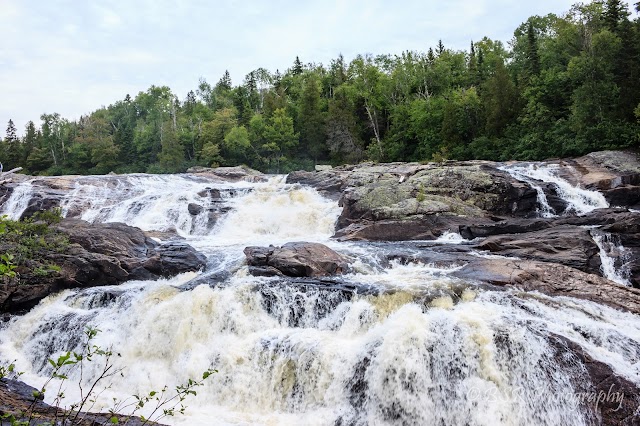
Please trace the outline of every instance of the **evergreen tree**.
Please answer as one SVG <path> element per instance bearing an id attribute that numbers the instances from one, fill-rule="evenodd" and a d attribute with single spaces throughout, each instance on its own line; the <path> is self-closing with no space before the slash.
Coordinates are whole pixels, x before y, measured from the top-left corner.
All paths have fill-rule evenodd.
<path id="1" fill-rule="evenodd" d="M 437 52 L 438 56 L 442 55 L 444 53 L 445 49 L 444 45 L 443 44 L 441 38 L 438 42 L 437 48 Z"/>
<path id="2" fill-rule="evenodd" d="M 223 75 L 217 84 L 216 87 L 218 90 L 229 91 L 232 89 L 232 83 L 231 79 L 230 74 L 226 69 Z"/>
<path id="3" fill-rule="evenodd" d="M 505 128 L 512 122 L 517 114 L 517 96 L 516 89 L 502 61 L 497 61 L 493 75 L 485 82 L 482 99 L 484 106 L 486 120 L 485 125 L 486 132 L 488 136 L 496 138 L 502 136 Z"/>
<path id="4" fill-rule="evenodd" d="M 19 142 L 18 141 L 16 127 L 11 119 L 9 119 L 8 124 L 6 131 L 5 143 L 6 142 L 10 144 Z"/>
<path id="5" fill-rule="evenodd" d="M 21 163 L 26 165 L 27 159 L 31 152 L 37 145 L 38 133 L 34 124 L 33 121 L 29 121 L 25 128 L 25 135 L 23 141 L 23 148 L 22 152 Z"/>
<path id="6" fill-rule="evenodd" d="M 435 57 L 433 49 L 430 47 L 428 50 L 427 57 L 428 63 L 432 66 L 435 61 Z"/>
<path id="7" fill-rule="evenodd" d="M 478 85 L 478 69 L 477 62 L 476 53 L 473 41 L 471 41 L 469 58 L 468 65 L 469 81 L 471 85 Z"/>
<path id="8" fill-rule="evenodd" d="M 13 122 L 10 118 L 6 131 L 6 136 L 3 143 L 4 147 L 2 155 L 0 157 L 0 162 L 2 162 L 4 167 L 9 169 L 22 166 L 22 146 L 17 136 L 17 132 Z"/>
<path id="9" fill-rule="evenodd" d="M 316 162 L 324 157 L 325 145 L 325 125 L 320 103 L 321 102 L 319 86 L 317 80 L 311 76 L 306 79 L 301 99 L 299 118 L 300 140 L 301 148 L 305 150 L 311 157 Z"/>
<path id="10" fill-rule="evenodd" d="M 292 70 L 292 74 L 294 75 L 298 75 L 302 74 L 303 70 L 303 66 L 298 56 L 296 56 Z"/>
<path id="11" fill-rule="evenodd" d="M 629 14 L 626 5 L 619 0 L 607 0 L 603 18 L 605 24 L 610 31 L 617 33 L 620 25 L 622 21 L 626 21 Z"/>
<path id="12" fill-rule="evenodd" d="M 526 61 L 526 73 L 529 80 L 535 76 L 539 75 L 541 68 L 539 54 L 538 52 L 537 39 L 534 28 L 532 22 L 529 22 L 527 29 Z"/>

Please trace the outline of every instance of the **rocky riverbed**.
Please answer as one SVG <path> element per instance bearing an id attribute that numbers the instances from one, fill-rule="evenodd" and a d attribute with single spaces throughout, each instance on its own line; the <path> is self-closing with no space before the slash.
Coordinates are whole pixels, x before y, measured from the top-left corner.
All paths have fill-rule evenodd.
<path id="1" fill-rule="evenodd" d="M 193 281 L 180 285 L 179 291 L 190 292 L 199 285 L 228 286 L 230 277 L 241 269 L 261 280 L 253 288 L 260 296 L 264 309 L 274 316 L 291 307 L 288 321 L 291 326 L 301 325 L 309 315 L 320 317 L 343 303 L 363 297 L 402 297 L 428 309 L 450 300 L 453 306 L 468 300 L 475 291 L 504 292 L 552 306 L 555 297 L 589 301 L 624 312 L 640 315 L 640 163 L 633 152 L 596 152 L 580 158 L 534 163 L 471 161 L 422 164 L 414 163 L 364 164 L 290 173 L 285 182 L 296 188 L 312 187 L 325 197 L 340 203 L 332 239 L 319 243 L 309 234 L 309 241 L 280 227 L 294 226 L 310 230 L 329 213 L 311 209 L 291 220 L 289 206 L 270 215 L 283 220 L 249 225 L 251 209 L 279 209 L 282 203 L 308 204 L 308 192 L 285 195 L 270 190 L 242 204 L 233 202 L 255 191 L 255 182 L 267 182 L 269 177 L 245 168 L 195 169 L 176 178 L 123 176 L 34 178 L 21 176 L 0 188 L 0 208 L 16 217 L 28 217 L 38 210 L 59 207 L 66 217 L 55 229 L 69 237 L 69 250 L 51 258 L 63 267 L 58 276 L 45 282 L 5 282 L 0 290 L 3 312 L 23 312 L 35 306 L 43 297 L 64 289 L 116 285 L 131 280 L 152 280 L 191 271 L 206 271 Z M 629 395 L 618 411 L 612 404 L 587 408 L 605 424 L 635 424 L 639 386 L 566 336 L 552 333 L 546 337 L 555 351 L 551 357 L 561 364 L 569 357 L 585 367 L 589 381 L 576 380 L 575 387 L 584 393 L 602 391 L 612 383 Z M 430 265 L 457 283 L 449 288 L 437 287 L 404 295 L 404 290 L 372 284 L 362 274 L 364 261 L 383 269 Z M 284 240 L 257 238 L 262 243 L 243 246 L 246 260 L 224 258 L 196 239 L 219 237 L 233 246 L 249 239 L 271 235 L 285 235 Z M 310 294 L 322 294 L 321 310 L 312 312 L 300 301 Z M 165 217 L 160 221 L 155 212 L 164 201 L 157 201 L 160 189 L 177 207 L 164 207 Z M 293 289 L 298 295 L 283 309 L 283 288 Z M 108 200 L 109 205 L 97 205 L 95 200 Z M 177 185 L 166 192 L 166 185 Z"/>

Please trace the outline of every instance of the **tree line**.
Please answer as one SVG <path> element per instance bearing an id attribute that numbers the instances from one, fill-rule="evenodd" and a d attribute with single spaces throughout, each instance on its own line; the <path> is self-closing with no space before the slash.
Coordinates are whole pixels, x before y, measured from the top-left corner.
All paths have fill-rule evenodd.
<path id="1" fill-rule="evenodd" d="M 184 171 L 192 165 L 247 165 L 266 172 L 281 172 L 310 167 L 318 163 L 351 163 L 365 160 L 382 161 L 440 161 L 444 159 L 532 160 L 580 155 L 594 150 L 637 148 L 640 142 L 640 18 L 631 16 L 624 1 L 608 0 L 574 5 L 565 15 L 532 16 L 516 29 L 508 48 L 499 41 L 486 38 L 471 43 L 468 52 L 449 49 L 441 42 L 424 52 L 405 52 L 400 55 L 360 55 L 348 63 L 341 55 L 328 64 L 302 63 L 298 57 L 284 73 L 259 68 L 249 73 L 241 84 L 234 86 L 227 71 L 214 86 L 203 79 L 182 101 L 167 87 L 155 86 L 70 122 L 56 113 L 41 115 L 39 127 L 31 120 L 20 138 L 11 119 L 0 145 L 0 160 L 6 167 L 22 166 L 31 174 L 93 174 L 135 172 L 163 173 Z M 640 13 L 640 2 L 633 6 Z"/>

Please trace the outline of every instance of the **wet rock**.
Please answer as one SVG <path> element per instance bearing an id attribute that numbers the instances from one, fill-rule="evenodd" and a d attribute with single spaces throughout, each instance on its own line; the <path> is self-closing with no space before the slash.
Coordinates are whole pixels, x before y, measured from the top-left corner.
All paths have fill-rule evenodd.
<path id="1" fill-rule="evenodd" d="M 206 256 L 198 252 L 189 245 L 182 242 L 173 241 L 168 243 L 163 244 L 155 248 L 155 254 L 143 263 L 143 267 L 157 276 L 168 277 L 187 272 L 197 271 L 205 266 L 207 261 Z"/>
<path id="2" fill-rule="evenodd" d="M 244 181 L 253 182 L 257 182 L 266 181 L 266 177 L 263 173 L 245 166 L 225 167 L 209 168 L 197 166 L 188 169 L 187 173 L 201 174 L 213 176 L 230 182 Z"/>
<path id="3" fill-rule="evenodd" d="M 345 273 L 349 267 L 345 258 L 328 247 L 318 243 L 298 242 L 284 244 L 282 247 L 248 247 L 244 250 L 251 273 L 278 275 L 273 269 L 277 270 L 281 274 L 294 277 L 317 277 Z"/>
<path id="4" fill-rule="evenodd" d="M 0 383 L 0 413 L 14 416 L 18 421 L 22 421 L 29 425 L 60 424 L 61 420 L 65 415 L 65 411 L 57 407 L 51 406 L 34 397 L 36 389 L 20 381 L 6 378 L 1 378 Z M 93 413 L 81 412 L 72 424 L 79 426 L 93 426 L 114 424 L 111 420 L 113 416 L 109 413 Z M 144 424 L 162 426 L 158 423 L 147 421 L 143 422 L 139 418 L 122 415 L 116 415 L 118 420 L 117 424 L 126 424 L 132 426 L 140 426 Z M 2 424 L 10 424 L 3 420 Z"/>
<path id="5" fill-rule="evenodd" d="M 574 377 L 572 381 L 576 392 L 576 402 L 580 403 L 580 409 L 590 413 L 590 418 L 598 424 L 607 425 L 640 425 L 640 416 L 636 408 L 640 405 L 640 388 L 632 382 L 619 375 L 608 365 L 595 359 L 577 343 L 558 335 L 552 335 L 549 341 L 555 353 L 556 362 L 566 371 L 575 370 L 576 363 L 582 366 L 580 377 Z"/>
<path id="6" fill-rule="evenodd" d="M 36 193 L 33 194 L 20 218 L 21 219 L 29 218 L 38 212 L 43 211 L 51 210 L 60 206 L 63 196 L 62 194 L 44 193 Z"/>
<path id="7" fill-rule="evenodd" d="M 285 182 L 291 184 L 297 183 L 312 186 L 324 195 L 336 199 L 340 197 L 344 184 L 343 178 L 335 173 L 331 170 L 316 171 L 318 172 L 298 171 L 290 172 Z"/>
<path id="8" fill-rule="evenodd" d="M 26 285 L 13 282 L 8 284 L 0 284 L 0 311 L 13 313 L 24 312 L 36 305 L 44 298 L 53 292 L 57 291 L 61 288 L 54 283 L 50 282 L 43 284 L 32 284 Z"/>
<path id="9" fill-rule="evenodd" d="M 202 212 L 203 210 L 204 212 L 204 207 L 198 204 L 194 203 L 189 203 L 188 206 L 188 211 L 192 216 L 196 216 Z"/>
<path id="10" fill-rule="evenodd" d="M 204 190 L 199 192 L 198 193 L 199 196 L 205 198 L 209 198 L 215 201 L 218 201 L 222 199 L 220 190 L 216 188 L 208 188 Z"/>
<path id="11" fill-rule="evenodd" d="M 635 186 L 640 185 L 640 159 L 637 153 L 626 151 L 599 151 L 568 161 L 579 173 L 577 177 L 580 184 L 587 188 L 603 190 L 612 189 L 628 185 Z"/>
<path id="12" fill-rule="evenodd" d="M 0 185 L 0 206 L 2 206 L 10 197 L 13 192 L 14 189 L 13 185 Z"/>
<path id="13" fill-rule="evenodd" d="M 34 306 L 44 297 L 65 288 L 115 285 L 133 279 L 154 279 L 173 276 L 180 273 L 200 270 L 206 266 L 206 257 L 184 242 L 172 241 L 160 244 L 145 235 L 140 229 L 119 223 L 93 224 L 80 220 L 66 219 L 53 228 L 68 236 L 70 244 L 64 253 L 51 252 L 50 260 L 61 267 L 59 275 L 44 278 L 33 275 L 28 278 L 34 282 L 8 283 L 0 285 L 0 305 L 4 312 L 17 312 Z"/>
<path id="14" fill-rule="evenodd" d="M 564 265 L 535 261 L 512 259 L 478 259 L 453 272 L 452 275 L 466 280 L 474 280 L 500 286 L 506 286 L 528 291 L 536 291 L 553 296 L 566 296 L 584 299 L 634 313 L 640 313 L 640 290 L 619 285 L 597 275 L 586 273 Z"/>
<path id="15" fill-rule="evenodd" d="M 630 185 L 602 191 L 605 198 L 610 205 L 618 207 L 625 207 L 636 208 L 640 206 L 640 186 L 633 186 Z"/>
<path id="16" fill-rule="evenodd" d="M 396 241 L 419 240 L 433 240 L 437 238 L 447 231 L 458 232 L 461 225 L 467 224 L 467 219 L 459 216 L 449 215 L 430 215 L 423 218 L 408 219 L 406 220 L 382 220 L 378 221 L 368 220 L 360 221 L 349 225 L 337 231 L 334 237 L 341 241 Z M 472 220 L 476 223 L 491 223 L 490 219 L 480 218 Z"/>
<path id="17" fill-rule="evenodd" d="M 460 234 L 467 239 L 481 238 L 490 236 L 506 234 L 518 234 L 536 231 L 549 228 L 553 226 L 552 220 L 546 219 L 530 219 L 515 218 L 502 220 L 498 222 L 492 222 L 481 224 L 460 225 Z"/>
<path id="18" fill-rule="evenodd" d="M 561 264 L 587 272 L 596 273 L 600 270 L 599 250 L 588 230 L 577 226 L 564 225 L 538 231 L 523 233 L 493 236 L 487 238 L 475 247 L 479 249 L 502 255 Z"/>
<path id="19" fill-rule="evenodd" d="M 87 262 L 82 270 L 71 269 L 73 279 L 83 285 L 99 285 L 119 283 L 127 279 L 137 279 L 150 277 L 171 276 L 184 272 L 200 270 L 206 263 L 206 257 L 183 242 L 175 241 L 160 244 L 149 238 L 140 229 L 120 223 L 94 224 L 79 220 L 69 219 L 61 222 L 56 228 L 67 234 L 72 245 L 71 250 L 76 253 L 62 255 Z M 97 270 L 97 274 L 84 278 L 88 272 Z M 151 274 L 143 272 L 140 267 Z M 67 264 L 75 262 L 68 260 Z"/>

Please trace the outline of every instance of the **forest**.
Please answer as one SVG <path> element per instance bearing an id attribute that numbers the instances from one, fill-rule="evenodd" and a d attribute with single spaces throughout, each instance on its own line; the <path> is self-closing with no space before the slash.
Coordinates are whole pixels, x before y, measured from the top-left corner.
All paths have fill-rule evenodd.
<path id="1" fill-rule="evenodd" d="M 162 173 L 184 172 L 188 167 L 244 164 L 265 172 L 283 173 L 296 169 L 310 169 L 316 164 L 339 164 L 366 161 L 442 161 L 447 159 L 528 160 L 575 156 L 596 150 L 638 148 L 640 139 L 640 2 L 634 4 L 632 15 L 624 1 L 608 0 L 575 5 L 564 15 L 533 16 L 516 28 L 508 46 L 486 37 L 471 42 L 468 51 L 451 50 L 442 41 L 422 52 L 407 51 L 399 55 L 360 55 L 348 62 L 340 55 L 328 64 L 304 63 L 297 56 L 290 67 L 282 72 L 259 68 L 247 74 L 242 83 L 234 86 L 227 71 L 214 85 L 201 78 L 198 86 L 181 98 L 167 86 L 153 87 L 71 121 L 55 113 L 41 114 L 39 124 L 30 120 L 20 137 L 11 119 L 0 145 L 0 159 L 6 170 L 18 166 L 35 175 L 128 173 L 133 172 Z"/>

